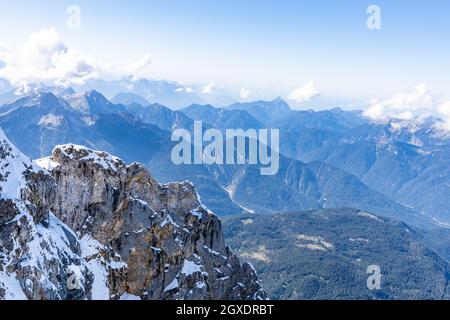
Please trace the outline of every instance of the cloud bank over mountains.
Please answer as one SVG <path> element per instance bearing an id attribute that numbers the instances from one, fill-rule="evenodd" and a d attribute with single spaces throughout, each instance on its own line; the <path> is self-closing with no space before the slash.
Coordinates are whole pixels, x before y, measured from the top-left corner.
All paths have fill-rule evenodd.
<path id="1" fill-rule="evenodd" d="M 403 120 L 423 119 L 432 116 L 437 116 L 444 120 L 444 124 L 441 124 L 442 129 L 446 129 L 450 130 L 450 101 L 446 102 L 441 100 L 440 96 L 434 92 L 424 84 L 419 84 L 412 89 L 396 94 L 389 98 L 382 100 L 373 100 L 370 106 L 364 111 L 363 115 L 375 121 L 385 122 L 393 118 Z"/>
<path id="2" fill-rule="evenodd" d="M 131 62 L 125 66 L 115 67 L 97 58 L 85 55 L 63 42 L 57 31 L 53 28 L 47 28 L 31 34 L 29 38 L 25 41 L 19 49 L 15 51 L 0 45 L 0 77 L 7 79 L 13 86 L 25 88 L 34 83 L 42 83 L 60 86 L 80 85 L 91 79 L 95 79 L 117 75 L 126 75 L 138 79 L 151 63 L 151 56 L 147 54 L 135 61 Z"/>
<path id="3" fill-rule="evenodd" d="M 251 96 L 251 92 L 250 90 L 245 88 L 241 88 L 240 93 L 240 98 L 244 100 L 249 98 L 250 94 Z"/>
<path id="4" fill-rule="evenodd" d="M 46 28 L 33 33 L 19 48 L 12 49 L 0 43 L 0 77 L 8 80 L 13 87 L 20 88 L 22 93 L 27 91 L 36 84 L 67 87 L 75 85 L 82 85 L 91 80 L 100 79 L 112 80 L 127 77 L 134 81 L 142 79 L 151 78 L 151 67 L 153 63 L 152 56 L 148 53 L 122 66 L 117 66 L 96 57 L 86 55 L 65 43 L 54 28 Z M 253 90 L 246 87 L 228 89 L 211 81 L 205 81 L 204 83 L 180 84 L 175 93 L 195 94 L 204 98 L 205 102 L 210 103 L 223 100 L 222 104 L 230 103 L 249 99 Z M 293 92 L 290 96 L 294 101 L 310 101 L 321 94 L 314 87 L 313 81 Z M 214 94 L 218 99 L 211 99 Z"/>
<path id="5" fill-rule="evenodd" d="M 152 58 L 150 54 L 147 54 L 142 57 L 136 61 L 130 63 L 125 66 L 125 72 L 129 75 L 133 77 L 135 79 L 139 79 L 140 77 L 144 77 L 145 72 L 148 67 L 152 64 Z"/>
<path id="6" fill-rule="evenodd" d="M 306 101 L 309 101 L 321 95 L 321 93 L 316 87 L 313 80 L 312 82 L 312 80 L 307 83 L 301 87 L 293 91 L 289 94 L 288 99 L 296 102 L 299 103 Z"/>
<path id="7" fill-rule="evenodd" d="M 81 54 L 76 50 L 63 43 L 55 29 L 52 28 L 48 29 L 43 29 L 38 32 L 32 34 L 17 52 L 5 49 L 2 50 L 1 59 L 4 63 L 4 67 L 0 71 L 0 76 L 7 79 L 15 86 L 26 86 L 31 83 L 48 82 L 59 85 L 79 84 L 93 77 L 98 77 L 101 66 L 101 62 L 93 58 Z"/>

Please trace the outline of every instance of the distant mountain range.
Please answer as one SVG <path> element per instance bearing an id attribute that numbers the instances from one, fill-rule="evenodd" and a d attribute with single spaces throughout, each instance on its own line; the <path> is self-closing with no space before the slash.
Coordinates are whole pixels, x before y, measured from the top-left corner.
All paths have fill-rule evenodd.
<path id="1" fill-rule="evenodd" d="M 115 81 L 95 80 L 91 80 L 80 86 L 75 86 L 75 89 L 80 92 L 90 91 L 95 89 L 101 92 L 115 103 L 121 103 L 125 104 L 136 103 L 144 105 L 154 103 L 159 103 L 168 106 L 173 109 L 178 109 L 194 103 L 209 103 L 222 106 L 230 104 L 236 101 L 236 97 L 231 93 L 225 89 L 218 86 L 200 84 L 184 85 L 178 82 L 161 80 L 137 79 L 130 77 L 125 77 Z"/>
<path id="2" fill-rule="evenodd" d="M 425 223 L 425 219 L 409 208 L 393 201 L 386 196 L 371 190 L 353 175 L 321 162 L 317 162 L 309 164 L 282 156 L 280 170 L 276 176 L 261 177 L 258 166 L 181 165 L 176 167 L 170 160 L 170 154 L 173 144 L 170 140 L 170 130 L 177 127 L 190 127 L 194 121 L 188 115 L 195 116 L 196 112 L 205 117 L 205 125 L 244 128 L 263 125 L 246 111 L 238 110 L 221 110 L 208 106 L 194 105 L 182 111 L 173 111 L 159 104 L 154 104 L 149 106 L 113 104 L 97 91 L 90 91 L 84 94 L 75 94 L 60 96 L 47 92 L 42 92 L 18 99 L 0 108 L 0 125 L 13 142 L 22 150 L 33 158 L 38 158 L 50 154 L 54 145 L 70 142 L 88 146 L 94 149 L 107 151 L 118 155 L 127 161 L 138 161 L 148 166 L 161 181 L 192 180 L 198 187 L 199 192 L 206 204 L 221 215 L 226 215 L 245 212 L 275 212 L 279 211 L 317 209 L 328 207 L 350 206 L 382 213 L 416 223 Z M 276 100 L 275 105 L 286 106 L 282 100 Z M 201 112 L 206 108 L 209 112 Z"/>
<path id="3" fill-rule="evenodd" d="M 450 224 L 449 187 L 450 135 L 436 127 L 437 118 L 419 122 L 394 120 L 384 124 L 370 122 L 358 111 L 344 111 L 337 108 L 324 111 L 293 111 L 283 99 L 234 104 L 220 109 L 208 104 L 193 104 L 175 111 L 158 103 L 150 103 L 147 98 L 138 94 L 153 86 L 173 91 L 178 84 L 172 82 L 140 81 L 125 78 L 115 82 L 97 80 L 84 86 L 98 85 L 115 98 L 111 101 L 95 90 L 77 94 L 72 88 L 55 88 L 42 85 L 30 93 L 10 96 L 12 90 L 5 84 L 0 100 L 9 98 L 9 102 L 0 107 L 0 126 L 23 151 L 34 158 L 48 155 L 55 144 L 74 142 L 117 154 L 128 161 L 139 161 L 147 165 L 163 181 L 191 179 L 199 184 L 200 193 L 216 212 L 224 215 L 245 212 L 273 212 L 327 208 L 345 205 L 370 210 L 419 224 L 428 219 L 442 225 Z M 247 129 L 279 128 L 281 133 L 281 169 L 276 177 L 262 177 L 257 174 L 258 168 L 254 166 L 173 166 L 170 161 L 170 131 L 176 128 L 192 129 L 195 120 L 201 120 L 206 128 L 230 129 L 237 128 Z M 133 83 L 133 91 L 115 92 L 126 87 L 130 88 Z M 154 96 L 163 100 L 164 95 L 158 93 Z"/>
<path id="4" fill-rule="evenodd" d="M 440 120 L 431 118 L 420 121 L 405 121 L 393 119 L 387 123 L 373 123 L 363 117 L 359 111 L 345 111 L 338 109 L 317 112 L 311 111 L 293 111 L 281 98 L 270 102 L 264 101 L 236 104 L 224 109 L 216 109 L 215 115 L 232 110 L 241 112 L 239 119 L 247 119 L 249 113 L 252 118 L 248 121 L 248 125 L 255 125 L 255 120 L 270 128 L 279 128 L 281 132 L 281 151 L 286 157 L 310 163 L 318 161 L 343 170 L 354 175 L 369 188 L 387 196 L 402 205 L 409 207 L 423 215 L 430 216 L 443 226 L 450 222 L 450 194 L 449 183 L 450 153 L 450 134 L 440 129 L 438 125 Z M 185 108 L 187 114 L 197 120 L 209 121 L 217 123 L 202 106 Z M 239 124 L 245 128 L 245 124 Z"/>
<path id="5" fill-rule="evenodd" d="M 191 104 L 210 104 L 222 106 L 228 105 L 237 101 L 239 96 L 222 87 L 211 84 L 196 84 L 186 85 L 173 81 L 141 79 L 135 79 L 132 77 L 123 77 L 122 79 L 109 81 L 100 79 L 92 79 L 82 84 L 77 85 L 73 84 L 73 90 L 77 92 L 85 92 L 95 90 L 100 92 L 115 104 L 125 104 L 137 103 L 143 105 L 147 105 L 153 103 L 159 103 L 168 106 L 172 109 L 179 109 L 187 106 Z M 17 88 L 11 86 L 7 80 L 0 78 L 0 104 L 8 103 L 17 98 L 40 91 L 52 92 L 57 94 L 69 89 L 40 83 L 30 85 L 25 88 L 21 87 Z"/>

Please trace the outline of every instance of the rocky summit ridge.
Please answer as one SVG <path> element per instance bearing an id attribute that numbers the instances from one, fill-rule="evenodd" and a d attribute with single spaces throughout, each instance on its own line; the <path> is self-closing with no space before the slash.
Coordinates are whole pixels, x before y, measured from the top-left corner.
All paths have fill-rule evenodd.
<path id="1" fill-rule="evenodd" d="M 225 244 L 220 219 L 202 204 L 191 182 L 161 184 L 153 178 L 146 168 L 136 163 L 128 165 L 121 160 L 106 153 L 71 144 L 55 147 L 52 156 L 32 162 L 17 150 L 0 129 L 0 299 L 228 299 L 232 300 L 265 299 L 267 294 L 259 285 L 255 271 L 249 263 L 241 263 Z"/>

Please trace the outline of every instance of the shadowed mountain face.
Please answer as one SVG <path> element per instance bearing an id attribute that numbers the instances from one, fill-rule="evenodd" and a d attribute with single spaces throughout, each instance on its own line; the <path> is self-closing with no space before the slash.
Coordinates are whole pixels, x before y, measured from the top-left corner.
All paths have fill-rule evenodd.
<path id="1" fill-rule="evenodd" d="M 112 103 L 117 104 L 129 105 L 130 104 L 138 104 L 142 106 L 146 106 L 150 104 L 145 98 L 138 95 L 137 94 L 121 92 L 114 96 L 111 100 Z"/>
<path id="2" fill-rule="evenodd" d="M 280 98 L 278 98 L 272 101 L 260 101 L 245 103 L 238 103 L 230 105 L 227 109 L 230 110 L 239 110 L 248 112 L 249 114 L 262 123 L 269 124 L 274 123 L 278 119 L 282 118 L 291 113 L 291 110 L 289 106 L 285 101 Z"/>
<path id="3" fill-rule="evenodd" d="M 323 163 L 317 162 L 307 164 L 281 156 L 279 173 L 273 176 L 261 176 L 257 166 L 236 167 L 212 166 L 207 167 L 214 176 L 218 176 L 220 184 L 224 186 L 235 202 L 258 213 L 271 213 L 295 210 L 304 210 L 326 208 L 353 207 L 380 213 L 386 216 L 393 217 L 416 225 L 427 226 L 432 222 L 411 209 L 394 201 L 387 197 L 371 190 L 353 175 Z"/>
<path id="4" fill-rule="evenodd" d="M 230 105 L 226 110 L 235 110 L 246 111 L 261 122 L 270 127 L 277 127 L 281 129 L 291 130 L 296 129 L 311 129 L 332 130 L 339 131 L 366 122 L 359 114 L 359 112 L 346 112 L 338 108 L 325 111 L 316 112 L 311 110 L 307 111 L 293 111 L 286 102 L 280 98 L 270 101 L 261 101 L 245 103 L 238 103 Z"/>
<path id="5" fill-rule="evenodd" d="M 289 138 L 292 143 L 285 144 L 282 151 L 291 157 L 308 162 L 313 161 L 321 161 L 339 168 L 353 174 L 370 188 L 394 199 L 399 202 L 427 215 L 446 223 L 450 222 L 450 212 L 449 208 L 450 190 L 448 186 L 450 179 L 448 168 L 450 167 L 449 140 L 447 133 L 434 129 L 434 124 L 418 124 L 414 127 L 408 127 L 404 124 L 393 122 L 383 125 L 368 123 L 347 129 L 343 131 L 335 131 L 314 129 L 315 135 L 309 129 L 303 130 L 285 131 L 284 136 Z M 301 142 L 296 145 L 295 140 Z"/>
<path id="6" fill-rule="evenodd" d="M 240 257 L 245 258 L 252 262 L 259 273 L 262 284 L 268 291 L 269 297 L 273 299 L 449 299 L 450 293 L 448 282 L 450 278 L 450 265 L 421 243 L 422 234 L 404 223 L 376 216 L 363 211 L 348 209 L 337 209 L 269 215 L 250 215 L 226 218 L 224 224 L 226 240 Z M 366 286 L 370 275 L 366 272 L 370 266 L 378 266 L 381 273 L 380 290 L 371 290 Z"/>
<path id="7" fill-rule="evenodd" d="M 192 133 L 194 121 L 183 113 L 179 111 L 174 111 L 162 105 L 158 104 L 154 104 L 143 106 L 136 104 L 130 104 L 126 106 L 126 110 L 135 117 L 144 123 L 151 124 L 155 125 L 164 130 L 171 131 L 178 128 L 182 128 L 189 129 Z"/>
<path id="8" fill-rule="evenodd" d="M 256 129 L 267 128 L 265 126 L 246 111 L 242 110 L 219 109 L 209 105 L 191 105 L 191 106 L 180 110 L 189 117 L 189 118 L 209 124 L 213 128 L 224 130 L 229 129 Z"/>

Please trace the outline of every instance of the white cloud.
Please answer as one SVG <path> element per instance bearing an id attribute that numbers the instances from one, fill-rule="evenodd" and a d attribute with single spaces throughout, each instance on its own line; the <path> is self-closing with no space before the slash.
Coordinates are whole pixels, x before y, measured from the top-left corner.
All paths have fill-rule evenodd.
<path id="1" fill-rule="evenodd" d="M 398 118 L 402 120 L 410 120 L 414 119 L 414 116 L 412 112 L 410 111 L 404 111 L 406 112 L 402 112 L 398 114 L 397 113 Z"/>
<path id="2" fill-rule="evenodd" d="M 250 96 L 251 92 L 251 91 L 245 88 L 242 88 L 240 91 L 240 95 L 241 99 L 246 99 Z"/>
<path id="3" fill-rule="evenodd" d="M 288 99 L 291 100 L 295 101 L 298 103 L 306 101 L 309 101 L 317 97 L 321 94 L 317 89 L 313 81 L 310 81 L 301 87 L 293 91 L 289 94 Z"/>
<path id="4" fill-rule="evenodd" d="M 450 131 L 450 101 L 448 101 L 441 104 L 437 107 L 437 111 L 440 115 L 444 122 L 442 126 L 443 129 L 448 130 Z"/>
<path id="5" fill-rule="evenodd" d="M 416 85 L 412 90 L 402 92 L 395 95 L 388 99 L 382 100 L 373 100 L 364 113 L 365 116 L 373 120 L 384 122 L 390 119 L 413 120 L 423 120 L 431 116 L 437 116 L 443 121 L 435 123 L 436 128 L 448 131 L 450 131 L 450 101 L 443 102 L 439 100 L 439 96 L 435 94 L 424 84 Z"/>
<path id="6" fill-rule="evenodd" d="M 0 69 L 4 67 L 5 66 L 4 63 L 5 65 L 4 59 L 5 61 L 8 51 L 8 49 L 1 44 L 0 45 Z"/>
<path id="7" fill-rule="evenodd" d="M 439 113 L 446 116 L 450 118 L 450 101 L 448 101 L 441 104 L 437 107 L 437 109 Z"/>
<path id="8" fill-rule="evenodd" d="M 136 61 L 130 63 L 125 66 L 124 69 L 126 74 L 129 75 L 133 76 L 133 78 L 145 77 L 145 72 L 148 66 L 152 65 L 152 58 L 150 54 L 147 54 L 142 57 Z"/>
<path id="9" fill-rule="evenodd" d="M 0 43 L 0 59 L 4 57 L 2 54 L 3 52 L 3 54 L 6 53 L 7 50 L 5 46 Z"/>
<path id="10" fill-rule="evenodd" d="M 31 83 L 42 82 L 63 85 L 68 85 L 72 83 L 82 83 L 88 79 L 99 76 L 100 62 L 92 58 L 82 55 L 72 48 L 63 43 L 55 29 L 50 28 L 40 30 L 39 32 L 33 33 L 17 52 L 10 50 L 1 52 L 5 66 L 0 71 L 0 76 L 8 79 L 13 85 L 26 86 Z"/>
<path id="11" fill-rule="evenodd" d="M 38 125 L 42 126 L 53 127 L 57 127 L 61 126 L 63 119 L 63 117 L 61 116 L 57 116 L 51 113 L 47 115 L 42 117 L 39 122 Z"/>
<path id="12" fill-rule="evenodd" d="M 216 87 L 214 83 L 210 83 L 201 88 L 201 92 L 205 94 L 210 94 L 212 93 L 214 88 Z"/>
<path id="13" fill-rule="evenodd" d="M 376 120 L 385 118 L 385 110 L 383 105 L 379 103 L 378 104 L 378 100 L 374 100 L 369 108 L 365 110 L 363 114 L 367 117 L 371 119 Z"/>
<path id="14" fill-rule="evenodd" d="M 182 92 L 189 93 L 193 93 L 194 91 L 195 90 L 191 87 L 180 87 L 176 89 L 175 88 L 175 92 L 178 93 Z"/>
<path id="15" fill-rule="evenodd" d="M 419 84 L 411 90 L 402 92 L 395 95 L 388 99 L 382 100 L 373 100 L 368 108 L 364 113 L 365 116 L 377 121 L 385 121 L 390 118 L 411 119 L 419 112 L 423 113 L 431 111 L 436 108 L 437 100 L 437 96 L 424 84 Z"/>

